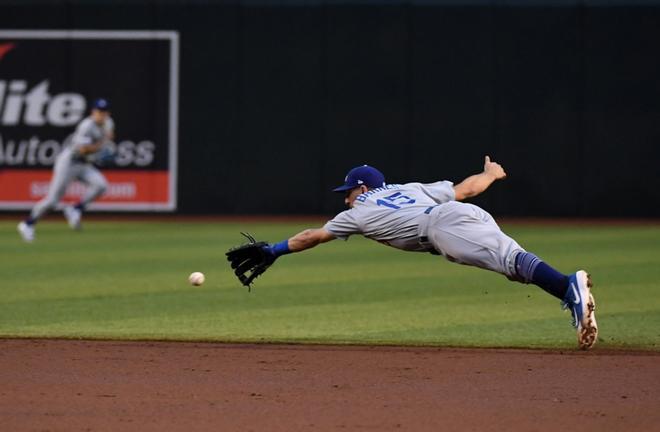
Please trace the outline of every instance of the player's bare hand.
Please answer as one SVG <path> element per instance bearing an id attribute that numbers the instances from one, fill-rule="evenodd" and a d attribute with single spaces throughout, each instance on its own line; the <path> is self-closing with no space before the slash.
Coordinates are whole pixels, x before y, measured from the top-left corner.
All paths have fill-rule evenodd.
<path id="1" fill-rule="evenodd" d="M 484 165 L 484 172 L 492 176 L 497 180 L 506 178 L 506 173 L 501 165 L 495 162 L 491 162 L 490 157 L 486 154 Z"/>

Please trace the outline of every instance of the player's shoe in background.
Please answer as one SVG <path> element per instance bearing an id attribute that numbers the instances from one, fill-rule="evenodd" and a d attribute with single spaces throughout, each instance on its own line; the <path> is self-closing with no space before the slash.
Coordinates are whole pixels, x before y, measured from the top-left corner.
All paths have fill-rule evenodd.
<path id="1" fill-rule="evenodd" d="M 591 292 L 592 284 L 590 275 L 581 270 L 569 276 L 569 286 L 565 297 L 562 303 L 563 309 L 570 309 L 573 317 L 573 325 L 577 330 L 577 336 L 580 349 L 590 349 L 595 343 L 597 339 L 598 331 L 595 315 L 595 301 Z"/>
<path id="2" fill-rule="evenodd" d="M 18 224 L 17 229 L 19 233 L 24 241 L 30 243 L 34 241 L 35 237 L 35 230 L 34 226 L 30 225 L 23 221 Z"/>
<path id="3" fill-rule="evenodd" d="M 74 207 L 70 206 L 63 207 L 63 213 L 71 229 L 76 230 L 81 230 L 81 222 L 82 212 Z"/>

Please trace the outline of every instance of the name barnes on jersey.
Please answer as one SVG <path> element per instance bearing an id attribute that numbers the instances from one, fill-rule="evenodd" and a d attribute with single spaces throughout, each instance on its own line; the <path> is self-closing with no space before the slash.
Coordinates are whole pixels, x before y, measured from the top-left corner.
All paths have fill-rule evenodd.
<path id="1" fill-rule="evenodd" d="M 381 187 L 373 189 L 371 189 L 366 192 L 361 194 L 356 197 L 356 201 L 363 202 L 364 202 L 372 195 L 385 190 L 398 189 L 402 186 L 399 184 L 386 184 Z"/>
<path id="2" fill-rule="evenodd" d="M 47 167 L 52 166 L 57 155 L 67 143 L 68 137 L 61 142 L 56 138 L 41 139 L 33 130 L 41 127 L 72 128 L 86 116 L 86 101 L 83 95 L 76 93 L 62 93 L 54 95 L 49 94 L 50 80 L 42 80 L 30 90 L 26 80 L 0 80 L 0 125 L 6 131 L 10 126 L 18 136 L 9 137 L 0 133 L 0 166 L 40 166 Z M 116 144 L 117 157 L 115 162 L 119 166 L 133 166 L 144 167 L 150 165 L 154 158 L 155 144 L 150 141 L 133 142 L 127 140 Z"/>

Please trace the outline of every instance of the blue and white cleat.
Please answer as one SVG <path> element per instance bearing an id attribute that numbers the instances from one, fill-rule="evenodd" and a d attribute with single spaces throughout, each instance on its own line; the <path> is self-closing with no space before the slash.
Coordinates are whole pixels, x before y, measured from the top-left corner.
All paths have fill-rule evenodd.
<path id="1" fill-rule="evenodd" d="M 574 274 L 569 276 L 569 286 L 565 297 L 562 303 L 563 309 L 570 309 L 573 319 L 573 325 L 577 330 L 578 345 L 580 349 L 587 350 L 591 348 L 597 340 L 598 330 L 595 314 L 595 301 L 591 292 L 592 284 L 590 275 L 583 270 L 579 270 Z"/>
<path id="2" fill-rule="evenodd" d="M 23 221 L 18 224 L 17 229 L 20 235 L 24 241 L 28 243 L 32 243 L 35 239 L 35 230 L 34 226 L 30 225 Z"/>

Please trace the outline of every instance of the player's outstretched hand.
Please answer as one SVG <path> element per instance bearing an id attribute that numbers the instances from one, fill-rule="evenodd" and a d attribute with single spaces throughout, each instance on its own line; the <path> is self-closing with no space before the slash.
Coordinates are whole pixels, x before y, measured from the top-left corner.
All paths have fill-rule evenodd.
<path id="1" fill-rule="evenodd" d="M 495 162 L 491 162 L 490 157 L 486 154 L 484 165 L 484 172 L 493 176 L 497 180 L 506 178 L 506 173 L 501 165 Z"/>

